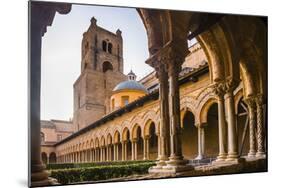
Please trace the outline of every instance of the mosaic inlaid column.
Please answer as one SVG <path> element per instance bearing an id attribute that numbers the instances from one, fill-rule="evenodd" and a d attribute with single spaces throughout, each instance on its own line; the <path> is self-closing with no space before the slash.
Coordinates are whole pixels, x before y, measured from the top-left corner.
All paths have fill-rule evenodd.
<path id="1" fill-rule="evenodd" d="M 257 151 L 256 156 L 259 157 L 266 157 L 265 144 L 265 135 L 264 118 L 264 110 L 263 106 L 264 104 L 264 100 L 262 95 L 260 95 L 256 98 L 257 116 Z"/>

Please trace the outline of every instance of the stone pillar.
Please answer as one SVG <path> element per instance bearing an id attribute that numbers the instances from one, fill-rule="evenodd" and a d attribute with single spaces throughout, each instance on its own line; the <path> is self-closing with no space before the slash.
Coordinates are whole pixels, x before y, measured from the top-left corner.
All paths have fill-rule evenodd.
<path id="1" fill-rule="evenodd" d="M 168 93 L 169 91 L 168 76 L 165 64 L 159 63 L 156 69 L 159 82 L 159 90 L 160 110 L 160 131 L 159 135 L 158 154 L 158 158 L 157 166 L 164 166 L 167 164 L 165 163 L 168 159 L 169 153 L 169 102 Z"/>
<path id="2" fill-rule="evenodd" d="M 185 162 L 183 159 L 181 144 L 181 140 L 180 133 L 181 135 L 180 118 L 180 107 L 179 88 L 178 77 L 181 66 L 181 65 L 182 64 L 175 60 L 170 62 L 169 63 L 169 94 L 170 124 L 170 149 L 171 155 L 170 153 L 169 161 L 166 163 L 170 166 L 180 166 L 186 164 L 186 160 Z"/>
<path id="3" fill-rule="evenodd" d="M 144 139 L 144 144 L 143 153 L 144 151 L 143 156 L 144 154 L 143 160 L 148 160 L 149 158 L 149 136 L 145 136 Z"/>
<path id="4" fill-rule="evenodd" d="M 131 147 L 132 152 L 131 150 L 132 157 L 132 160 L 135 160 L 135 141 L 133 138 L 131 141 L 132 146 Z"/>
<path id="5" fill-rule="evenodd" d="M 134 147 L 134 152 L 135 158 L 134 156 L 135 160 L 138 160 L 138 140 L 136 140 L 134 145 L 135 149 Z M 139 139 L 141 139 L 140 137 Z"/>
<path id="6" fill-rule="evenodd" d="M 125 161 L 125 141 L 122 141 L 122 161 Z"/>
<path id="7" fill-rule="evenodd" d="M 129 160 L 127 158 L 127 151 L 128 145 L 127 141 L 128 140 L 124 141 L 124 161 L 125 161 Z"/>
<path id="8" fill-rule="evenodd" d="M 250 147 L 248 155 L 248 157 L 255 157 L 256 155 L 256 141 L 255 137 L 256 119 L 256 114 L 255 110 L 256 106 L 256 102 L 254 97 L 251 97 L 244 99 L 245 103 L 246 103 L 248 108 L 249 126 L 249 143 Z"/>
<path id="9" fill-rule="evenodd" d="M 198 124 L 196 125 L 198 132 L 198 156 L 194 159 L 196 159 L 200 160 L 204 158 L 205 144 L 205 134 L 203 124 Z"/>
<path id="10" fill-rule="evenodd" d="M 227 159 L 225 160 L 229 161 L 238 162 L 239 155 L 238 154 L 238 137 L 236 123 L 235 109 L 234 104 L 234 100 L 233 91 L 235 87 L 236 84 L 232 81 L 226 83 L 226 84 L 225 105 L 227 114 L 227 122 L 228 146 L 228 152 Z"/>
<path id="11" fill-rule="evenodd" d="M 257 151 L 256 156 L 259 157 L 266 157 L 265 146 L 265 135 L 264 118 L 264 110 L 263 106 L 264 102 L 263 97 L 264 96 L 260 95 L 256 98 L 257 116 Z"/>
<path id="12" fill-rule="evenodd" d="M 56 3 L 51 5 L 45 2 L 29 2 L 30 10 L 29 17 L 31 18 L 30 31 L 30 40 L 29 47 L 30 51 L 29 62 L 29 89 L 29 99 L 30 103 L 29 110 L 30 118 L 29 116 L 30 135 L 29 133 L 30 156 L 30 160 L 29 171 L 30 177 L 29 186 L 37 186 L 52 185 L 54 182 L 48 178 L 48 173 L 44 170 L 45 168 L 41 160 L 41 155 L 40 118 L 40 107 L 41 73 L 41 47 L 42 37 L 46 31 L 46 26 L 51 25 L 56 12 L 57 11 L 60 13 L 64 14 L 68 13 L 71 9 L 71 4 Z"/>
<path id="13" fill-rule="evenodd" d="M 224 97 L 226 90 L 225 84 L 223 83 L 217 83 L 214 88 L 214 92 L 217 98 L 218 104 L 218 122 L 219 140 L 219 153 L 217 157 L 216 161 L 223 161 L 226 159 L 227 155 L 227 132 L 226 125 L 225 106 L 225 102 Z"/>

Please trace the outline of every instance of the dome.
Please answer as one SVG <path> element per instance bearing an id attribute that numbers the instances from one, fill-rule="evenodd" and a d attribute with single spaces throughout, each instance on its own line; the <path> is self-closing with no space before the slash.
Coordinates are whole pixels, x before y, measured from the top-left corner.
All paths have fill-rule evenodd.
<path id="1" fill-rule="evenodd" d="M 137 90 L 142 91 L 146 93 L 148 93 L 147 89 L 141 84 L 138 82 L 134 80 L 126 80 L 128 81 L 124 81 L 118 84 L 113 90 L 113 91 L 128 90 L 128 89 L 131 90 Z"/>

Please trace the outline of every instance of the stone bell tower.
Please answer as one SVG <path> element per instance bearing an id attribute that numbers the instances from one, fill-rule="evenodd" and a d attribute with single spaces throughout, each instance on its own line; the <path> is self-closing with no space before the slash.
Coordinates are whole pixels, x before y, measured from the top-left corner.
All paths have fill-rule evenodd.
<path id="1" fill-rule="evenodd" d="M 119 83 L 127 79 L 123 72 L 123 43 L 122 34 L 119 29 L 114 33 L 111 32 L 102 28 L 97 25 L 97 20 L 93 17 L 91 20 L 91 24 L 88 29 L 83 35 L 82 43 L 81 66 L 81 73 L 80 75 L 74 84 L 74 112 L 73 121 L 78 131 L 79 130 L 89 125 L 99 119 L 110 111 L 110 98 L 113 88 Z"/>

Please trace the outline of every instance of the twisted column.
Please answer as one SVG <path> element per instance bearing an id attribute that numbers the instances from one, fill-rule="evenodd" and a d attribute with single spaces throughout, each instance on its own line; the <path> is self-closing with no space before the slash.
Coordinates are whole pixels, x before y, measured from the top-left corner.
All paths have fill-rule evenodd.
<path id="1" fill-rule="evenodd" d="M 264 134 L 265 136 L 264 130 L 265 132 L 264 123 L 264 111 L 263 107 L 264 101 L 262 96 L 260 95 L 256 98 L 257 114 L 257 151 L 256 156 L 259 157 L 265 157 L 265 142 Z"/>

